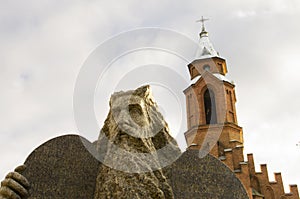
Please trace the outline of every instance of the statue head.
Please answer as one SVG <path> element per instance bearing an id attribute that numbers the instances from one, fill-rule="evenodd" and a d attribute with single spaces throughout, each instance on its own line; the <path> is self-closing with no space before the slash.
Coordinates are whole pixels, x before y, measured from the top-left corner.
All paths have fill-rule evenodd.
<path id="1" fill-rule="evenodd" d="M 153 99 L 150 87 L 148 85 L 137 88 L 139 89 L 123 92 L 124 91 L 114 93 L 111 97 L 110 102 L 110 111 L 106 121 L 112 122 L 117 130 L 122 131 L 127 134 L 131 136 L 141 138 L 152 137 L 167 125 L 164 121 L 162 116 L 157 109 L 157 105 Z"/>
<path id="2" fill-rule="evenodd" d="M 129 172 L 146 172 L 159 169 L 170 164 L 178 158 L 181 153 L 175 140 L 169 133 L 169 128 L 162 115 L 158 110 L 158 107 L 152 96 L 150 86 L 143 86 L 134 90 L 117 92 L 112 95 L 110 101 L 110 110 L 100 133 L 97 144 L 98 159 L 107 166 L 119 170 Z"/>
<path id="3" fill-rule="evenodd" d="M 151 104 L 147 104 L 147 102 L 151 96 L 151 92 L 149 86 L 143 86 L 134 91 L 124 92 L 119 92 L 112 95 L 110 102 L 110 108 L 111 116 L 113 120 L 116 124 L 119 130 L 124 131 L 132 136 L 137 137 L 144 136 L 140 133 L 144 131 L 150 126 L 150 117 L 148 107 Z"/>

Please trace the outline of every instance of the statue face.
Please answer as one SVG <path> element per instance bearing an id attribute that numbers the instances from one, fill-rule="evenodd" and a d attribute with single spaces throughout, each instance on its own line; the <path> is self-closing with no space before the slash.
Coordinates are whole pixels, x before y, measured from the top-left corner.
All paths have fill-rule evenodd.
<path id="1" fill-rule="evenodd" d="M 111 104 L 111 109 L 113 118 L 117 125 L 119 129 L 133 136 L 138 137 L 141 132 L 144 128 L 149 126 L 149 118 L 145 103 L 143 99 L 137 96 L 131 95 L 127 95 L 120 97 L 113 100 Z"/>

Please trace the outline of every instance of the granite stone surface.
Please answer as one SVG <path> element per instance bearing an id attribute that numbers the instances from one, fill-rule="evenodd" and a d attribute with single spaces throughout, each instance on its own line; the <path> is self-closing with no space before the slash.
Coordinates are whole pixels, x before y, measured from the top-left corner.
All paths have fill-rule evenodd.
<path id="1" fill-rule="evenodd" d="M 170 166 L 164 168 L 163 170 L 173 190 L 174 196 L 177 199 L 186 199 L 190 198 L 197 199 L 247 199 L 249 198 L 241 182 L 235 175 L 227 166 L 217 159 L 209 154 L 203 158 L 199 158 L 198 153 L 199 155 L 199 150 L 188 150 L 184 152 L 180 158 Z"/>
<path id="2" fill-rule="evenodd" d="M 94 144 L 79 135 L 67 135 L 55 138 L 43 144 L 32 152 L 25 162 L 27 169 L 22 173 L 31 184 L 30 198 L 57 199 L 61 198 L 80 199 L 173 199 L 194 199 L 198 198 L 207 199 L 244 199 L 248 198 L 245 190 L 235 174 L 220 161 L 209 155 L 199 159 L 197 150 L 188 150 L 182 154 L 175 139 L 170 135 L 168 125 L 159 111 L 157 105 L 152 96 L 150 86 L 143 86 L 134 90 L 117 92 L 112 95 L 110 101 L 110 110 L 97 140 Z"/>
<path id="3" fill-rule="evenodd" d="M 85 146 L 89 144 L 93 147 L 92 143 L 77 135 L 67 135 L 55 138 L 45 143 L 33 151 L 25 162 L 27 168 L 23 174 L 31 183 L 30 198 L 50 198 L 54 199 L 67 198 L 82 198 L 86 199 L 93 198 L 95 193 L 96 179 L 99 173 L 99 167 L 100 163 L 89 153 Z M 195 198 L 212 199 L 244 199 L 248 198 L 246 192 L 237 177 L 221 162 L 212 156 L 208 155 L 202 159 L 198 158 L 198 151 L 188 150 L 182 154 L 177 161 L 162 170 L 172 188 L 174 194 L 174 198 L 179 199 Z M 143 181 L 137 174 L 125 174 L 134 178 L 140 179 L 140 186 L 144 186 Z M 113 171 L 117 174 L 122 171 Z M 86 142 L 84 147 L 82 140 Z"/>
<path id="4" fill-rule="evenodd" d="M 94 197 L 96 178 L 98 173 L 99 163 L 87 150 L 85 146 L 93 147 L 92 143 L 77 135 L 67 135 L 55 138 L 43 144 L 31 153 L 24 163 L 27 167 L 25 171 L 22 174 L 27 178 L 31 185 L 30 191 L 30 199 L 58 199 L 62 198 L 79 199 L 88 199 Z M 82 145 L 84 141 L 86 145 Z"/>

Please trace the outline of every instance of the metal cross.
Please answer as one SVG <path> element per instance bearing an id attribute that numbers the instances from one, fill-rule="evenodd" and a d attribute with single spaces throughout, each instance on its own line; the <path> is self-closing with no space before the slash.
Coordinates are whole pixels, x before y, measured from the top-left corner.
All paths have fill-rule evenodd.
<path id="1" fill-rule="evenodd" d="M 210 20 L 208 18 L 204 18 L 202 15 L 201 19 L 200 19 L 195 22 L 202 22 L 202 30 L 205 30 L 204 23 L 204 22 Z"/>

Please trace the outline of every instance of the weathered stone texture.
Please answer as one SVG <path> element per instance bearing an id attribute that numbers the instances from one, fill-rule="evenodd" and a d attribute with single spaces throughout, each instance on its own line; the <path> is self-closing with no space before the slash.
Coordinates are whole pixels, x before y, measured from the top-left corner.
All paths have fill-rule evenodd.
<path id="1" fill-rule="evenodd" d="M 170 135 L 168 131 L 168 127 L 162 116 L 157 110 L 157 106 L 152 97 L 149 86 L 143 86 L 133 91 L 119 92 L 112 95 L 110 102 L 110 111 L 99 136 L 97 148 L 100 153 L 98 159 L 101 159 L 103 163 L 100 167 L 96 187 L 95 199 L 102 198 L 106 198 L 137 199 L 141 198 L 170 199 L 174 199 L 172 188 L 168 183 L 161 169 L 170 156 L 175 160 L 181 153 L 176 141 Z"/>
<path id="2" fill-rule="evenodd" d="M 203 158 L 199 158 L 199 150 L 186 150 L 178 160 L 171 165 L 163 169 L 166 176 L 173 189 L 174 195 L 176 199 L 185 199 L 189 198 L 194 199 L 248 199 L 247 194 L 243 186 L 239 180 L 231 170 L 221 162 L 217 159 L 210 155 L 208 155 Z"/>
<path id="3" fill-rule="evenodd" d="M 97 174 L 99 166 L 99 162 L 88 152 L 83 144 L 85 141 L 85 145 L 92 147 L 92 144 L 85 139 L 77 135 L 66 135 L 55 138 L 45 143 L 33 151 L 27 159 L 26 158 L 25 164 L 28 168 L 22 173 L 29 181 L 31 185 L 30 192 L 30 199 L 60 199 L 64 198 L 81 199 L 93 199 Z"/>
<path id="4" fill-rule="evenodd" d="M 98 181 L 103 183 L 98 194 L 98 198 L 172 198 L 166 193 L 173 193 L 168 190 L 171 186 L 175 199 L 197 198 L 208 199 L 216 198 L 223 199 L 242 199 L 248 197 L 241 183 L 230 170 L 221 162 L 209 155 L 202 159 L 198 158 L 198 151 L 191 150 L 185 151 L 181 157 L 171 165 L 161 170 L 145 173 L 141 175 L 138 173 L 128 173 L 121 171 L 115 170 L 100 164 L 88 151 L 84 146 L 90 146 L 92 151 L 93 145 L 83 138 L 76 135 L 66 135 L 51 140 L 37 148 L 27 159 L 25 163 L 28 167 L 23 174 L 31 182 L 30 198 L 56 199 L 65 198 L 70 198 L 75 199 L 79 198 L 90 199 L 94 198 L 97 175 Z M 167 184 L 163 182 L 167 179 Z M 83 146 L 82 140 L 85 142 Z"/>
<path id="5" fill-rule="evenodd" d="M 199 159 L 197 150 L 188 150 L 182 154 L 175 140 L 170 136 L 168 126 L 159 112 L 151 94 L 149 86 L 145 86 L 133 91 L 115 93 L 110 100 L 110 111 L 97 141 L 93 144 L 78 135 L 67 135 L 50 140 L 36 149 L 25 161 L 27 168 L 23 174 L 31 183 L 30 198 L 59 198 L 112 199 L 194 199 L 198 198 L 207 199 L 247 199 L 247 194 L 241 183 L 231 170 L 220 161 L 210 155 Z"/>

